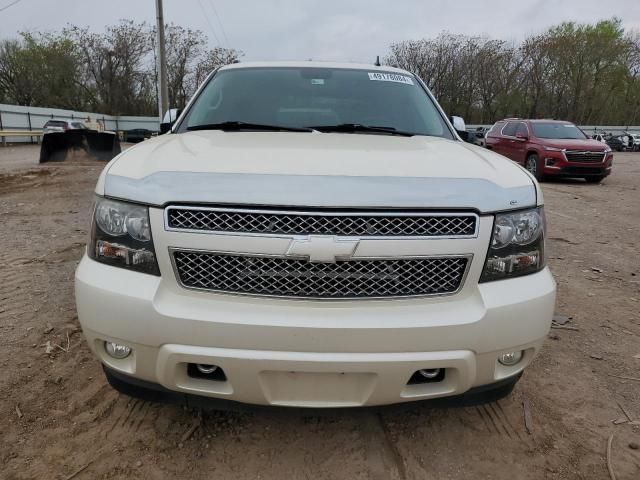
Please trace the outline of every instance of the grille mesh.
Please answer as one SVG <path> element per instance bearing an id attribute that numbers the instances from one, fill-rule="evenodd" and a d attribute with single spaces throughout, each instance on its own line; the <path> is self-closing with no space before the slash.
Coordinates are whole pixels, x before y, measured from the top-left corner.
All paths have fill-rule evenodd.
<path id="1" fill-rule="evenodd" d="M 457 291 L 461 284 L 466 270 L 468 259 L 464 257 L 444 257 L 440 258 L 355 260 L 332 263 L 314 263 L 303 260 L 273 257 L 262 257 L 222 254 L 208 252 L 174 251 L 173 255 L 177 273 L 182 284 L 187 287 L 231 293 L 308 298 L 348 298 L 418 296 L 451 293 Z"/>
<path id="2" fill-rule="evenodd" d="M 172 228 L 192 230 L 276 234 L 309 234 L 332 235 L 363 236 L 465 236 L 475 235 L 477 216 L 469 214 L 433 215 L 385 216 L 356 214 L 352 215 L 317 215 L 273 212 L 229 211 L 190 209 L 175 207 L 169 207 L 167 211 L 168 226 Z"/>
<path id="3" fill-rule="evenodd" d="M 600 162 L 604 160 L 604 152 L 577 151 L 566 151 L 565 154 L 569 162 L 588 163 L 593 163 Z"/>

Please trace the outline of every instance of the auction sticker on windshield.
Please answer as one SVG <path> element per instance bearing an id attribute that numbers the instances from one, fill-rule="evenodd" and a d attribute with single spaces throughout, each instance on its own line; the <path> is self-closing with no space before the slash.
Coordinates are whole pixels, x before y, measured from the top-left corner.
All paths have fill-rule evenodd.
<path id="1" fill-rule="evenodd" d="M 404 75 L 388 73 L 370 72 L 368 74 L 370 80 L 383 81 L 402 83 L 410 85 L 413 85 L 413 80 L 409 77 Z"/>

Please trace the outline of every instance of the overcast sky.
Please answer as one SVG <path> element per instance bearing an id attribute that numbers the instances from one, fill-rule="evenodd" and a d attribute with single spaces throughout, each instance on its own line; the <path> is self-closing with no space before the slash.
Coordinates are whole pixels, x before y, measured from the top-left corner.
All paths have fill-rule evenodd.
<path id="1" fill-rule="evenodd" d="M 431 37 L 444 30 L 455 33 L 476 34 L 511 40 L 517 40 L 565 20 L 591 22 L 614 16 L 622 17 L 625 27 L 640 29 L 640 0 L 494 0 L 490 1 L 466 0 L 182 0 L 164 0 L 165 21 L 201 30 L 208 36 L 212 46 L 218 44 L 239 49 L 245 52 L 244 60 L 303 60 L 311 58 L 318 60 L 373 61 L 376 55 L 385 55 L 389 44 L 398 40 Z M 99 31 L 123 18 L 155 23 L 155 0 L 19 0 L 16 4 L 0 12 L 0 38 L 13 37 L 20 30 L 59 30 L 69 23 Z M 16 0 L 0 0 L 1 9 Z"/>

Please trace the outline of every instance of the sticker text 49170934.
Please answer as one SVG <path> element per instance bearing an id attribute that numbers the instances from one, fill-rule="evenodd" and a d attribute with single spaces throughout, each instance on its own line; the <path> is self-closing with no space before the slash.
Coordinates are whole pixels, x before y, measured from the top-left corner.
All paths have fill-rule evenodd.
<path id="1" fill-rule="evenodd" d="M 410 77 L 403 75 L 391 73 L 369 72 L 368 75 L 370 80 L 392 82 L 401 83 L 409 85 L 413 85 L 413 81 Z"/>

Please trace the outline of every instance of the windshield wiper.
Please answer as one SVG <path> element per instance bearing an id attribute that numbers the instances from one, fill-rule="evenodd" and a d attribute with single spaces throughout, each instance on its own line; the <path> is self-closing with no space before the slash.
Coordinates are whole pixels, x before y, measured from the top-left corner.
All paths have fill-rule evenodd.
<path id="1" fill-rule="evenodd" d="M 282 126 L 274 125 L 260 124 L 238 121 L 224 121 L 226 122 L 197 125 L 187 127 L 187 131 L 205 130 L 225 130 L 234 131 L 245 130 L 268 131 L 308 132 L 312 132 L 312 128 L 302 128 Z"/>
<path id="2" fill-rule="evenodd" d="M 346 133 L 361 132 L 386 133 L 386 134 L 404 136 L 410 137 L 416 135 L 415 133 L 400 131 L 392 127 L 376 126 L 371 126 L 354 123 L 344 123 L 344 124 L 316 126 L 308 127 L 314 130 L 327 133 L 332 132 L 342 132 Z"/>

